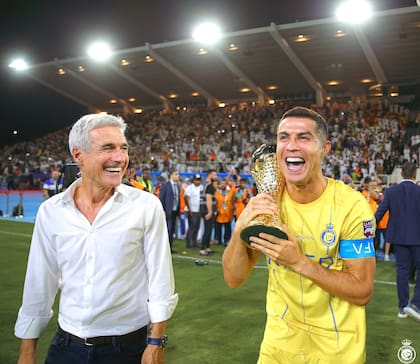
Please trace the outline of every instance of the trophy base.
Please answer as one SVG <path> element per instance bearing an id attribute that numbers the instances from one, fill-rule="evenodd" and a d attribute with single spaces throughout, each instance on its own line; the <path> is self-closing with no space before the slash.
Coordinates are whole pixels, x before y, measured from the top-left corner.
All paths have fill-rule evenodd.
<path id="1" fill-rule="evenodd" d="M 249 226 L 242 230 L 240 234 L 241 239 L 246 243 L 249 245 L 251 243 L 250 238 L 252 236 L 256 236 L 257 238 L 260 233 L 264 233 L 272 235 L 277 237 L 278 238 L 288 240 L 288 237 L 286 233 L 279 228 L 272 226 L 264 225 L 260 224 L 262 225 L 255 225 Z"/>

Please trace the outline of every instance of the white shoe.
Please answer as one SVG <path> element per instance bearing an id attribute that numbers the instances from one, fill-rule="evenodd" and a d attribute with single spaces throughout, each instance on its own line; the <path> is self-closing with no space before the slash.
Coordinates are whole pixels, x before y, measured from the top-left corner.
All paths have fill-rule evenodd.
<path id="1" fill-rule="evenodd" d="M 390 261 L 390 259 L 389 255 L 385 254 L 384 257 L 384 261 Z"/>
<path id="2" fill-rule="evenodd" d="M 415 305 L 410 303 L 405 308 L 404 306 L 403 312 L 410 317 L 418 322 L 420 322 L 420 312 L 419 308 Z"/>

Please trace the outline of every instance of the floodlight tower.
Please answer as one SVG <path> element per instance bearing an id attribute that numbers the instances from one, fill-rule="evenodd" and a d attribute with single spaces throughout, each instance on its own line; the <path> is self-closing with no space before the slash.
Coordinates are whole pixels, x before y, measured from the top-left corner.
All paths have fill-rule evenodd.
<path id="1" fill-rule="evenodd" d="M 215 46 L 218 41 L 222 38 L 222 33 L 220 29 L 215 23 L 206 22 L 197 26 L 194 31 L 192 35 L 195 40 L 208 46 L 212 46 L 212 50 L 220 59 L 229 70 L 241 80 L 256 94 L 258 98 L 258 102 L 263 105 L 271 98 L 257 85 L 224 54 L 221 49 Z"/>

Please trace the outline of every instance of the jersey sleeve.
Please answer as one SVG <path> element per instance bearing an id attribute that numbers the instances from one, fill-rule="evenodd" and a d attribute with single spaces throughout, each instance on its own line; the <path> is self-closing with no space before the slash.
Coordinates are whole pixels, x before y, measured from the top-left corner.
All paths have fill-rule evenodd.
<path id="1" fill-rule="evenodd" d="M 339 254 L 342 259 L 353 259 L 375 257 L 374 240 L 376 225 L 375 219 L 372 211 L 369 205 L 365 200 L 362 195 L 358 196 L 356 194 L 356 200 L 352 207 L 349 211 L 343 225 L 342 235 L 340 238 Z"/>

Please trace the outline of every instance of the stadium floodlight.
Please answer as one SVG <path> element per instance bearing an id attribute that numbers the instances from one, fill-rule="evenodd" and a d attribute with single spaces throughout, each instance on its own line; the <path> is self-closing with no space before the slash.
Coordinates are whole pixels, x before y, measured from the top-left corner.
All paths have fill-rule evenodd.
<path id="1" fill-rule="evenodd" d="M 336 13 L 337 18 L 341 21 L 355 24 L 364 22 L 371 17 L 372 13 L 372 8 L 369 2 L 365 0 L 347 0 L 338 6 Z"/>
<path id="2" fill-rule="evenodd" d="M 111 57 L 111 49 L 109 45 L 107 43 L 103 42 L 95 42 L 88 48 L 87 52 L 90 57 L 96 61 L 103 62 L 107 60 Z"/>
<path id="3" fill-rule="evenodd" d="M 23 71 L 27 69 L 29 67 L 25 60 L 21 58 L 19 58 L 14 60 L 7 66 L 14 69 L 17 71 Z"/>
<path id="4" fill-rule="evenodd" d="M 193 32 L 192 37 L 199 42 L 210 45 L 216 43 L 221 37 L 222 36 L 220 27 L 217 24 L 209 22 L 205 22 L 201 24 L 200 24 L 195 28 Z"/>

